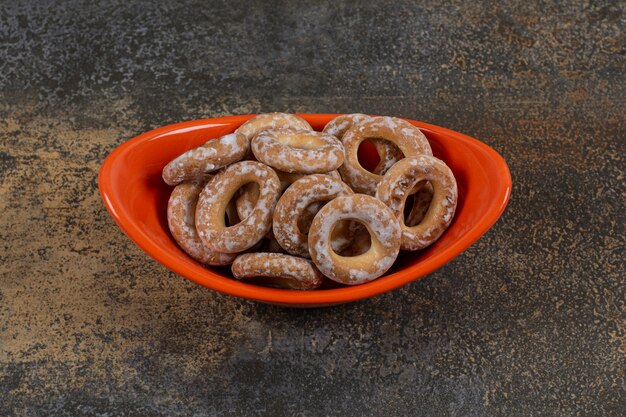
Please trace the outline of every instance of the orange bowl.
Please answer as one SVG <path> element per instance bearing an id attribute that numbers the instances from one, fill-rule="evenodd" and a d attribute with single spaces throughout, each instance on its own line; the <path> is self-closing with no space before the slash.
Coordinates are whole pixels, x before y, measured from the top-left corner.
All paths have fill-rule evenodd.
<path id="1" fill-rule="evenodd" d="M 105 160 L 100 170 L 98 180 L 101 196 L 108 211 L 124 232 L 149 255 L 166 267 L 191 281 L 220 292 L 252 300 L 294 307 L 318 307 L 350 302 L 386 292 L 427 275 L 458 255 L 487 231 L 502 214 L 510 196 L 512 183 L 509 170 L 503 158 L 490 147 L 471 137 L 440 127 L 411 120 L 428 138 L 435 156 L 445 161 L 451 168 L 458 182 L 459 196 L 457 210 L 452 224 L 435 244 L 419 252 L 403 254 L 387 274 L 376 280 L 359 286 L 326 288 L 310 291 L 285 290 L 265 287 L 238 281 L 232 278 L 228 267 L 206 267 L 195 261 L 179 248 L 169 233 L 166 216 L 167 202 L 172 188 L 166 185 L 161 178 L 161 171 L 169 161 L 183 152 L 208 140 L 231 132 L 254 115 L 241 115 L 185 122 L 162 127 L 140 135 L 117 147 Z M 300 114 L 318 131 L 337 114 Z M 366 161 L 377 157 L 373 149 L 365 147 L 359 152 Z"/>

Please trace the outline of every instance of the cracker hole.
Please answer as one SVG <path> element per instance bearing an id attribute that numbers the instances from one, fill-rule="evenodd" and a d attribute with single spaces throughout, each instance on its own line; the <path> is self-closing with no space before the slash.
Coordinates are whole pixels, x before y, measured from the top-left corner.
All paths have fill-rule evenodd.
<path id="1" fill-rule="evenodd" d="M 373 143 L 368 139 L 361 142 L 357 151 L 358 161 L 367 171 L 372 172 L 376 168 L 380 161 L 380 157 Z"/>
<path id="2" fill-rule="evenodd" d="M 421 185 L 418 191 L 408 196 L 404 208 L 404 217 L 405 225 L 410 227 L 418 225 L 421 222 L 428 211 L 433 198 L 433 189 L 431 185 L 428 181 L 423 181 L 419 184 Z"/>
<path id="3" fill-rule="evenodd" d="M 352 235 L 350 243 L 344 248 L 337 252 L 340 256 L 349 257 L 358 256 L 368 251 L 371 246 L 371 236 L 365 225 L 359 221 L 351 220 L 343 220 L 343 222 L 347 222 L 347 224 L 352 231 Z"/>

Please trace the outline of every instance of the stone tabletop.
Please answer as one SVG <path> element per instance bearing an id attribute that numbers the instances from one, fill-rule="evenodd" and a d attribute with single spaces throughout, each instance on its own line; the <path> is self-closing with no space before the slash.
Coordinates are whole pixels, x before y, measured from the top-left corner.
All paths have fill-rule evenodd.
<path id="1" fill-rule="evenodd" d="M 0 416 L 264 416 L 621 416 L 626 408 L 625 179 L 626 154 L 625 9 L 621 2 L 527 1 L 413 1 L 383 2 L 338 0 L 313 2 L 0 0 L 0 262 Z M 170 123 L 198 118 L 271 111 L 306 112 L 358 112 L 401 116 L 444 126 L 480 139 L 500 152 L 509 164 L 514 184 L 510 205 L 495 227 L 462 255 L 429 276 L 390 293 L 353 304 L 308 311 L 273 307 L 222 295 L 178 277 L 148 257 L 123 234 L 105 210 L 98 193 L 96 175 L 105 156 L 118 145 L 141 132 Z"/>

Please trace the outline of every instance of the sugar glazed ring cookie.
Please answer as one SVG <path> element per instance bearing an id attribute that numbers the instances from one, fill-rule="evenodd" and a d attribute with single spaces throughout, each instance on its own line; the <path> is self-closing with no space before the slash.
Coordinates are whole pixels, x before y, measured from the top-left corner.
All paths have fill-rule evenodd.
<path id="1" fill-rule="evenodd" d="M 196 210 L 196 225 L 200 239 L 213 250 L 226 253 L 237 253 L 251 248 L 265 236 L 271 227 L 272 214 L 279 196 L 280 184 L 278 177 L 272 169 L 260 163 L 253 161 L 243 161 L 232 165 L 221 171 L 205 186 L 200 195 Z M 239 188 L 249 182 L 256 182 L 259 187 L 259 197 L 251 213 L 234 226 L 226 227 L 224 220 L 227 206 Z"/>
<path id="2" fill-rule="evenodd" d="M 162 175 L 164 181 L 169 185 L 173 186 L 178 184 L 183 181 L 189 180 L 198 179 L 229 164 L 239 161 L 245 157 L 249 152 L 249 141 L 243 134 L 233 133 L 206 142 L 202 145 L 184 153 L 167 164 L 163 170 Z"/>
<path id="3" fill-rule="evenodd" d="M 323 277 L 311 261 L 288 255 L 276 253 L 265 253 L 259 252 L 240 255 L 233 263 L 231 268 L 234 278 L 241 280 L 249 280 L 266 285 L 281 288 L 301 290 L 309 290 L 317 288 L 322 284 Z"/>
<path id="4" fill-rule="evenodd" d="M 371 172 L 378 175 L 384 175 L 391 166 L 404 157 L 402 151 L 392 143 L 386 140 L 372 138 L 370 141 L 376 149 L 379 156 L 380 160 L 376 167 Z M 328 122 L 323 131 L 336 137 L 343 141 L 344 135 L 351 127 L 371 120 L 373 117 L 364 114 L 356 113 L 343 115 L 337 117 Z"/>
<path id="5" fill-rule="evenodd" d="M 247 121 L 234 132 L 243 134 L 249 141 L 259 132 L 263 130 L 279 128 L 288 128 L 296 130 L 313 130 L 309 123 L 301 117 L 292 114 L 275 112 L 273 113 L 261 114 Z"/>
<path id="6" fill-rule="evenodd" d="M 202 263 L 210 265 L 226 265 L 232 263 L 236 255 L 217 252 L 212 250 L 202 243 L 198 235 L 195 224 L 195 216 L 196 206 L 199 195 L 205 184 L 204 180 L 195 182 L 185 182 L 175 187 L 171 194 L 168 202 L 167 215 L 169 229 L 175 240 L 182 249 L 194 259 Z"/>
<path id="7" fill-rule="evenodd" d="M 349 285 L 360 284 L 374 280 L 384 274 L 393 264 L 397 257 L 400 248 L 401 232 L 400 225 L 392 210 L 380 201 L 373 197 L 359 194 L 339 197 L 326 204 L 315 217 L 309 231 L 308 243 L 312 260 L 318 268 L 325 276 L 337 282 Z M 340 220 L 355 220 L 365 225 L 371 236 L 371 246 L 366 252 L 358 256 L 350 257 L 339 256 L 331 247 L 331 235 L 334 227 Z"/>
<path id="8" fill-rule="evenodd" d="M 406 158 L 394 165 L 385 175 L 378 187 L 376 197 L 389 206 L 399 220 L 402 228 L 401 249 L 406 250 L 417 250 L 427 247 L 436 241 L 450 224 L 455 212 L 458 197 L 457 184 L 452 172 L 444 162 L 432 156 L 421 155 L 416 157 Z M 419 223 L 413 226 L 406 226 L 404 219 L 404 207 L 407 196 L 417 183 L 425 180 L 429 181 L 434 191 L 433 197 L 427 212 Z"/>
<path id="9" fill-rule="evenodd" d="M 309 257 L 308 237 L 299 226 L 300 218 L 305 215 L 309 206 L 316 203 L 329 201 L 341 196 L 354 194 L 352 190 L 343 182 L 327 175 L 317 174 L 303 177 L 291 185 L 280 198 L 275 210 L 273 218 L 273 229 L 276 240 L 288 253 L 303 257 Z"/>
<path id="10" fill-rule="evenodd" d="M 432 155 L 432 151 L 426 138 L 418 128 L 401 119 L 389 117 L 374 117 L 369 120 L 354 126 L 345 133 L 343 140 L 346 152 L 345 162 L 339 169 L 342 177 L 355 192 L 375 195 L 378 183 L 382 180 L 382 176 L 370 172 L 363 168 L 358 160 L 357 152 L 360 144 L 367 139 L 380 139 L 387 140 L 395 144 L 401 150 L 405 157 L 415 156 L 421 154 Z"/>
<path id="11" fill-rule="evenodd" d="M 329 172 L 338 168 L 344 161 L 344 145 L 335 137 L 321 132 L 289 129 L 271 129 L 260 132 L 252 139 L 251 148 L 257 160 L 284 172 L 309 174 Z"/>

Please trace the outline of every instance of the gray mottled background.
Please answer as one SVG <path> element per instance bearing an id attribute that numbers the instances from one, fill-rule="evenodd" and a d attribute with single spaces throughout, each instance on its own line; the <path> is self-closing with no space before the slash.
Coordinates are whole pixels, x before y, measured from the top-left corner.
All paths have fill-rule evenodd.
<path id="1" fill-rule="evenodd" d="M 626 355 L 625 266 L 625 11 L 623 2 L 518 1 L 388 2 L 87 1 L 0 1 L 0 389 L 0 416 L 163 416 L 168 415 L 373 416 L 621 416 L 626 408 L 624 384 Z M 305 311 L 283 309 L 224 296 L 188 282 L 155 263 L 126 238 L 106 212 L 97 193 L 96 175 L 103 158 L 116 146 L 140 132 L 172 122 L 213 116 L 268 111 L 313 112 L 362 112 L 402 116 L 445 126 L 481 139 L 499 151 L 509 163 L 514 182 L 513 197 L 502 219 L 472 248 L 429 277 L 373 299 L 329 309 Z"/>

